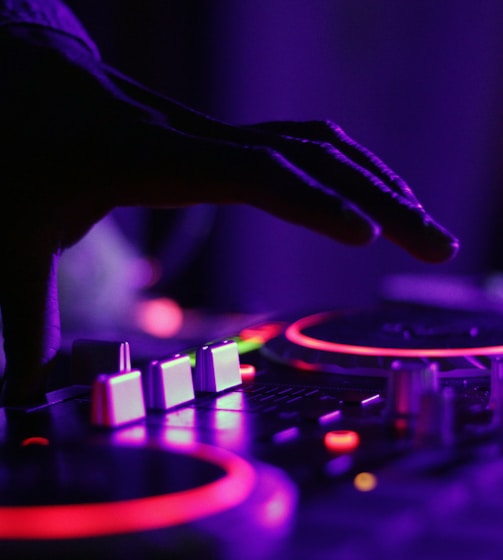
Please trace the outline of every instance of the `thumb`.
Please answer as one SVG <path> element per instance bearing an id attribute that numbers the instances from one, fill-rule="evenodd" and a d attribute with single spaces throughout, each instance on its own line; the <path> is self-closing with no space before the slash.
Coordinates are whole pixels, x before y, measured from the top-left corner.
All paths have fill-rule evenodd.
<path id="1" fill-rule="evenodd" d="M 9 247 L 3 256 L 2 262 L 5 266 L 0 283 L 0 304 L 2 313 L 4 344 L 6 359 L 6 366 L 0 396 L 0 405 L 8 406 L 43 402 L 48 374 L 60 343 L 60 331 L 57 289 L 57 268 L 59 255 L 48 249 L 40 239 L 22 239 L 21 243 L 18 238 L 14 247 Z"/>

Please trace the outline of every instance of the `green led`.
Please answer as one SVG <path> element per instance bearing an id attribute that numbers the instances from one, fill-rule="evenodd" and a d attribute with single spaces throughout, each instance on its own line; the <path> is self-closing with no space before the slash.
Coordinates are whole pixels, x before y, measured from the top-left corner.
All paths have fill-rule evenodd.
<path id="1" fill-rule="evenodd" d="M 239 337 L 232 337 L 234 338 L 226 339 L 236 342 L 238 349 L 239 356 L 257 350 L 263 346 L 263 342 L 261 341 L 250 339 L 244 340 Z M 191 365 L 194 369 L 196 362 L 196 355 L 197 351 L 193 350 L 187 354 L 189 356 Z M 207 344 L 212 344 L 211 342 Z"/>
<path id="2" fill-rule="evenodd" d="M 188 353 L 188 355 L 190 359 L 190 363 L 192 368 L 194 368 L 196 364 L 196 351 L 191 351 L 193 352 Z"/>
<path id="3" fill-rule="evenodd" d="M 257 350 L 263 346 L 263 342 L 261 341 L 250 339 L 244 340 L 239 337 L 235 337 L 230 340 L 235 341 L 238 347 L 238 351 L 240 355 L 248 353 Z"/>

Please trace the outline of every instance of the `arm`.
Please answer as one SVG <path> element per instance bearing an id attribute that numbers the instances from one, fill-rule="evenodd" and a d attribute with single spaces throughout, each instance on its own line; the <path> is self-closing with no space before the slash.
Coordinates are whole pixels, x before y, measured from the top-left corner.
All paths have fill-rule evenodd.
<path id="1" fill-rule="evenodd" d="M 34 402 L 43 398 L 46 376 L 59 345 L 59 316 L 57 300 L 57 266 L 60 253 L 81 239 L 92 226 L 115 207 L 129 205 L 172 207 L 201 203 L 240 203 L 253 205 L 289 221 L 314 230 L 343 243 L 358 245 L 370 243 L 381 234 L 423 261 L 441 262 L 454 256 L 458 248 L 457 240 L 425 212 L 407 185 L 383 163 L 331 122 L 281 122 L 247 126 L 235 126 L 214 120 L 151 91 L 104 64 L 82 36 L 73 36 L 64 30 L 38 25 L 0 26 L 0 66 L 4 77 L 0 86 L 1 161 L 0 260 L 3 266 L 0 288 L 7 365 L 2 390 L 3 404 Z"/>

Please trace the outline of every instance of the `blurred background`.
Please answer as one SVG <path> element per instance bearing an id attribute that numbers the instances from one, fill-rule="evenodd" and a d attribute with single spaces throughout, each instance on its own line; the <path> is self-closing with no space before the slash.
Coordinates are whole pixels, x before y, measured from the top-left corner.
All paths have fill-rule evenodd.
<path id="1" fill-rule="evenodd" d="M 407 180 L 429 212 L 462 240 L 462 249 L 457 259 L 445 265 L 424 265 L 382 239 L 369 248 L 348 248 L 248 207 L 202 207 L 170 211 L 139 209 L 119 209 L 64 258 L 62 285 L 63 317 L 69 324 L 83 314 L 91 321 L 109 321 L 131 309 L 131 297 L 163 298 L 168 314 L 183 308 L 202 308 L 218 312 L 252 314 L 371 303 L 381 291 L 385 279 L 398 274 L 476 276 L 503 270 L 502 254 L 503 230 L 500 215 L 503 204 L 503 3 L 499 0 L 407 0 L 288 0 L 182 0 L 67 0 L 98 45 L 106 61 L 145 84 L 203 112 L 236 124 L 285 119 L 331 119 L 378 155 Z"/>

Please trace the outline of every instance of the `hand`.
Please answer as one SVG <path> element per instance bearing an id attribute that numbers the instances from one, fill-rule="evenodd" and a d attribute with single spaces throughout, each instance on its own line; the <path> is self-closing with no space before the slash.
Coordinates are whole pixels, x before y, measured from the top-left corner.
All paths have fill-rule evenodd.
<path id="1" fill-rule="evenodd" d="M 2 390 L 2 403 L 8 405 L 43 400 L 47 374 L 59 346 L 59 314 L 57 298 L 57 270 L 60 253 L 83 237 L 90 228 L 116 206 L 174 207 L 200 203 L 244 203 L 256 206 L 289 221 L 312 229 L 343 243 L 354 245 L 368 244 L 381 234 L 423 261 L 438 262 L 454 257 L 459 243 L 424 211 L 406 184 L 370 152 L 349 138 L 339 127 L 329 122 L 280 122 L 249 126 L 232 126 L 200 114 L 151 91 L 99 61 L 77 40 L 54 31 L 20 26 L 0 30 L 0 66 L 3 76 L 0 91 L 2 201 L 0 209 L 0 261 L 4 267 L 0 281 L 0 294 L 7 365 Z"/>

